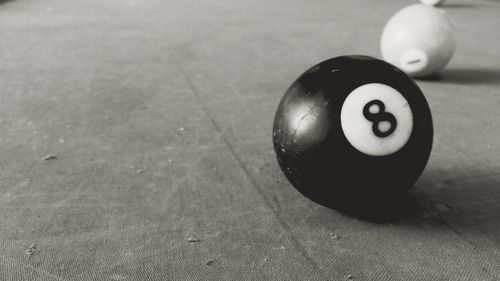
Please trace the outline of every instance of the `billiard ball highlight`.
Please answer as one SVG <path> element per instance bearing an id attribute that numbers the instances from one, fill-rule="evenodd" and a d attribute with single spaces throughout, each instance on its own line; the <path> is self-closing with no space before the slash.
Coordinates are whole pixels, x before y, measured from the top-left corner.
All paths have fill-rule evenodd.
<path id="1" fill-rule="evenodd" d="M 416 84 L 403 72 L 392 65 L 380 60 L 365 56 L 343 56 L 327 60 L 312 67 L 295 80 L 286 92 L 279 105 L 275 116 L 273 128 L 273 143 L 279 164 L 285 175 L 295 188 L 307 197 L 320 204 L 334 208 L 346 206 L 362 207 L 363 202 L 406 192 L 415 182 L 423 171 L 431 152 L 433 136 L 433 129 L 430 109 L 424 96 Z"/>
<path id="2" fill-rule="evenodd" d="M 451 21 L 444 11 L 431 6 L 417 4 L 405 8 L 396 13 L 388 22 L 384 28 L 381 38 L 381 52 L 385 61 L 395 65 L 410 75 L 415 77 L 426 76 L 436 73 L 443 69 L 450 60 L 456 48 L 456 43 L 454 27 Z"/>

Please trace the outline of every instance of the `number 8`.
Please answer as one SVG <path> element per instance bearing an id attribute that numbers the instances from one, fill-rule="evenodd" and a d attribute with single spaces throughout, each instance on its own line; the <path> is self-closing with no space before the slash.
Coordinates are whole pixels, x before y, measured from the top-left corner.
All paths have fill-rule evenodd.
<path id="1" fill-rule="evenodd" d="M 376 136 L 381 138 L 386 137 L 392 134 L 395 130 L 397 126 L 397 121 L 393 114 L 385 111 L 385 106 L 383 102 L 379 100 L 372 100 L 365 105 L 363 109 L 363 114 L 367 120 L 373 122 L 372 128 L 373 132 Z M 384 121 L 389 122 L 390 126 L 388 130 L 384 132 L 379 129 L 379 124 Z M 375 113 L 370 112 L 370 108 L 373 106 L 377 106 L 379 110 Z"/>

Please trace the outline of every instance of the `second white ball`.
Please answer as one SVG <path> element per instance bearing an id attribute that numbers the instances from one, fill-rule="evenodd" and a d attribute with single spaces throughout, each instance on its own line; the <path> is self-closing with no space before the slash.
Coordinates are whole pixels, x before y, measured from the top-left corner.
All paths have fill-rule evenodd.
<path id="1" fill-rule="evenodd" d="M 381 39 L 381 50 L 384 60 L 398 67 L 410 75 L 415 77 L 420 76 L 427 76 L 433 74 L 442 70 L 452 57 L 456 47 L 456 43 L 454 26 L 448 16 L 441 10 L 434 7 L 417 4 L 405 8 L 396 13 L 388 22 L 383 31 Z"/>

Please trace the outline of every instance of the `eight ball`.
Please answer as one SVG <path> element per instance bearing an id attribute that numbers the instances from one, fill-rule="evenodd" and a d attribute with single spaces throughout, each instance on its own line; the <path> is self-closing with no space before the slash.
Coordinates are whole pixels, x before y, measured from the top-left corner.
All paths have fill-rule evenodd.
<path id="1" fill-rule="evenodd" d="M 413 80 L 395 66 L 374 58 L 365 56 L 343 56 L 327 60 L 312 67 L 295 80 L 283 96 L 276 113 L 273 128 L 273 144 L 279 164 L 286 177 L 298 191 L 315 202 L 333 208 L 362 208 L 364 203 L 405 193 L 416 181 L 421 174 L 429 158 L 433 140 L 433 129 L 431 113 L 425 97 Z"/>

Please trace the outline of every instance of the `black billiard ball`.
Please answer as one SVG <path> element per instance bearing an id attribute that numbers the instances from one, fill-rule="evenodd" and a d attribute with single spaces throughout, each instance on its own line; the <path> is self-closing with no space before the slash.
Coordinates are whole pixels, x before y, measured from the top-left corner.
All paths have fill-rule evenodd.
<path id="1" fill-rule="evenodd" d="M 273 128 L 273 144 L 280 167 L 291 184 L 304 195 L 317 203 L 334 208 L 345 206 L 359 208 L 365 202 L 406 192 L 416 181 L 421 174 L 429 158 L 433 140 L 433 129 L 431 113 L 427 102 L 422 92 L 412 79 L 396 67 L 383 61 L 368 56 L 341 56 L 324 61 L 312 67 L 295 80 L 283 96 L 276 113 Z"/>

